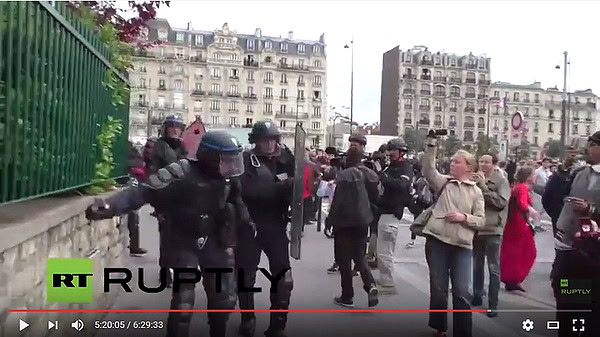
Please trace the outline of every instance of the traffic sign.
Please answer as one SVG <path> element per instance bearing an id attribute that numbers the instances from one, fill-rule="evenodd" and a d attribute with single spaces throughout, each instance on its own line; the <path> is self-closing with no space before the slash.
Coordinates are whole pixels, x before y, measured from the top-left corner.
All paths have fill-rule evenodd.
<path id="1" fill-rule="evenodd" d="M 523 122 L 524 118 L 522 113 L 520 111 L 516 111 L 513 115 L 511 120 L 511 124 L 514 131 L 518 130 L 523 126 Z"/>

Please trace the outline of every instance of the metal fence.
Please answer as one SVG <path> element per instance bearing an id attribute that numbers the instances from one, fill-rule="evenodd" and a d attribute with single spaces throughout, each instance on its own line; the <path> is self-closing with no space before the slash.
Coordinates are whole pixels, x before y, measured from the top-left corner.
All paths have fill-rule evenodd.
<path id="1" fill-rule="evenodd" d="M 91 29 L 81 22 L 63 2 L 0 2 L 0 204 L 31 198 L 85 186 L 91 182 L 95 174 L 95 166 L 100 157 L 97 138 L 109 116 L 122 121 L 123 130 L 113 147 L 116 166 L 112 174 L 116 177 L 126 173 L 128 114 L 129 102 L 116 107 L 111 104 L 111 93 L 103 84 L 107 69 L 115 71 L 121 80 L 128 81 L 112 67 L 108 50 Z"/>

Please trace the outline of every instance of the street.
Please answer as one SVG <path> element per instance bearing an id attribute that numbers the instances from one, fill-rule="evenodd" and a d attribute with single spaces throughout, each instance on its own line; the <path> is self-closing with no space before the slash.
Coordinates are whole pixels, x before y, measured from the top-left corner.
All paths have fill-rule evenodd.
<path id="1" fill-rule="evenodd" d="M 491 319 L 481 312 L 473 314 L 474 336 L 556 336 L 554 332 L 546 330 L 546 321 L 553 319 L 553 300 L 549 279 L 549 274 L 554 252 L 551 231 L 536 234 L 538 254 L 536 263 L 531 273 L 523 285 L 527 292 L 518 294 L 501 291 L 498 317 Z M 287 332 L 289 336 L 365 336 L 371 334 L 376 326 L 378 336 L 431 336 L 434 331 L 427 327 L 428 313 L 290 313 Z M 331 300 L 341 291 L 339 274 L 327 275 L 326 270 L 333 262 L 333 241 L 316 230 L 316 225 L 309 225 L 306 230 L 302 243 L 302 258 L 298 261 L 292 260 L 294 283 L 290 309 L 340 309 Z M 428 309 L 429 294 L 428 271 L 424 256 L 424 239 L 419 237 L 414 248 L 404 248 L 410 239 L 409 224 L 413 216 L 406 212 L 397 241 L 395 278 L 398 294 L 380 294 L 380 303 L 377 309 Z M 158 235 L 156 219 L 149 215 L 151 208 L 147 206 L 141 209 L 142 245 L 150 251 L 145 257 L 127 257 L 129 268 L 143 267 L 148 275 L 158 275 Z M 168 309 L 170 302 L 170 291 L 157 294 L 143 294 L 134 288 L 132 293 L 122 293 L 113 309 Z M 161 320 L 166 323 L 167 313 L 121 314 L 110 313 L 105 319 L 110 320 L 136 319 Z M 193 315 L 192 330 L 196 335 L 208 333 L 205 313 L 197 313 Z M 356 309 L 368 309 L 366 295 L 362 290 L 360 278 L 354 278 L 356 295 L 354 301 Z M 268 313 L 257 313 L 257 335 L 262 335 L 269 322 Z M 269 296 L 263 292 L 256 294 L 256 309 L 269 309 Z M 195 309 L 206 309 L 206 302 L 202 287 L 197 285 Z M 240 313 L 231 315 L 228 336 L 236 336 L 240 318 Z M 131 335 L 141 331 L 101 330 L 98 336 Z M 534 322 L 534 329 L 527 333 L 522 328 L 522 321 L 529 318 Z M 257 278 L 258 286 L 268 290 L 269 281 L 259 274 Z M 163 336 L 167 330 L 143 331 L 144 336 Z M 158 277 L 151 277 L 145 281 L 150 286 L 158 284 Z M 264 253 L 260 267 L 268 267 Z M 449 335 L 451 335 L 451 319 L 449 319 Z M 533 309 L 539 312 L 525 312 Z M 377 270 L 373 274 L 377 279 Z"/>

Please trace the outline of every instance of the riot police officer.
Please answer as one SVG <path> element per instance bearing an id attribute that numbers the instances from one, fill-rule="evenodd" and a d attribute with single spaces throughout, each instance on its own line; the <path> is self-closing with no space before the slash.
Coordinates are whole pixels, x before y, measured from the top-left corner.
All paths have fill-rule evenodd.
<path id="1" fill-rule="evenodd" d="M 242 148 L 235 138 L 223 131 L 210 131 L 203 138 L 197 152 L 197 161 L 193 162 L 184 159 L 169 165 L 148 178 L 146 182 L 123 191 L 107 200 L 107 206 L 96 208 L 91 205 L 86 212 L 88 218 L 93 220 L 108 218 L 139 208 L 148 202 L 155 207 L 162 223 L 169 230 L 164 232 L 167 245 L 162 248 L 169 251 L 169 266 L 176 268 L 201 268 L 208 309 L 234 309 L 236 300 L 234 248 L 236 230 L 252 232 L 254 226 L 241 199 L 241 186 L 237 177 L 243 173 Z M 168 315 L 167 336 L 188 336 L 191 318 L 191 312 L 173 312 Z M 171 303 L 171 309 L 193 309 L 195 283 L 182 283 L 179 289 L 174 288 Z M 225 337 L 229 313 L 225 312 L 208 313 L 208 321 L 211 337 Z M 231 268 L 231 273 L 214 274 L 202 272 L 207 268 Z M 161 284 L 166 281 L 166 271 L 163 267 L 161 271 Z M 182 277 L 189 279 L 188 274 Z M 221 285 L 216 284 L 221 279 Z"/>
<path id="2" fill-rule="evenodd" d="M 180 159 L 184 159 L 187 154 L 182 141 L 181 136 L 185 127 L 185 123 L 181 119 L 174 115 L 172 115 L 167 117 L 161 125 L 160 134 L 160 138 L 155 142 L 149 168 L 150 173 L 154 173 L 160 169 Z"/>
<path id="3" fill-rule="evenodd" d="M 292 178 L 294 174 L 294 157 L 287 147 L 280 143 L 280 133 L 277 127 L 270 122 L 260 122 L 254 124 L 249 136 L 249 143 L 254 144 L 254 148 L 244 153 L 244 161 L 245 171 L 242 177 L 243 199 L 257 228 L 256 238 L 246 231 L 239 231 L 236 252 L 236 264 L 243 273 L 244 287 L 252 287 L 256 279 L 256 273 L 262 250 L 266 254 L 269 260 L 270 273 L 275 276 L 285 272 L 277 285 L 277 293 L 270 293 L 271 309 L 288 309 L 293 284 L 289 258 L 289 241 L 286 233 L 293 188 Z M 284 331 L 287 320 L 287 313 L 270 313 L 270 325 L 264 336 L 285 336 Z M 256 320 L 254 313 L 242 313 L 242 321 L 239 332 L 244 336 L 254 336 Z M 254 309 L 254 293 L 238 293 L 240 309 Z"/>

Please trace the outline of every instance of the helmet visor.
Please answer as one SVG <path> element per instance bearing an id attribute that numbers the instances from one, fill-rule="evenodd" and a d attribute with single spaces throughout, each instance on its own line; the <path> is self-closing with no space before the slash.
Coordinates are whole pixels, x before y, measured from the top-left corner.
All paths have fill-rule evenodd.
<path id="1" fill-rule="evenodd" d="M 241 151 L 240 152 L 222 153 L 220 155 L 220 159 L 219 172 L 223 178 L 229 178 L 239 176 L 243 174 L 244 170 L 243 155 Z"/>

